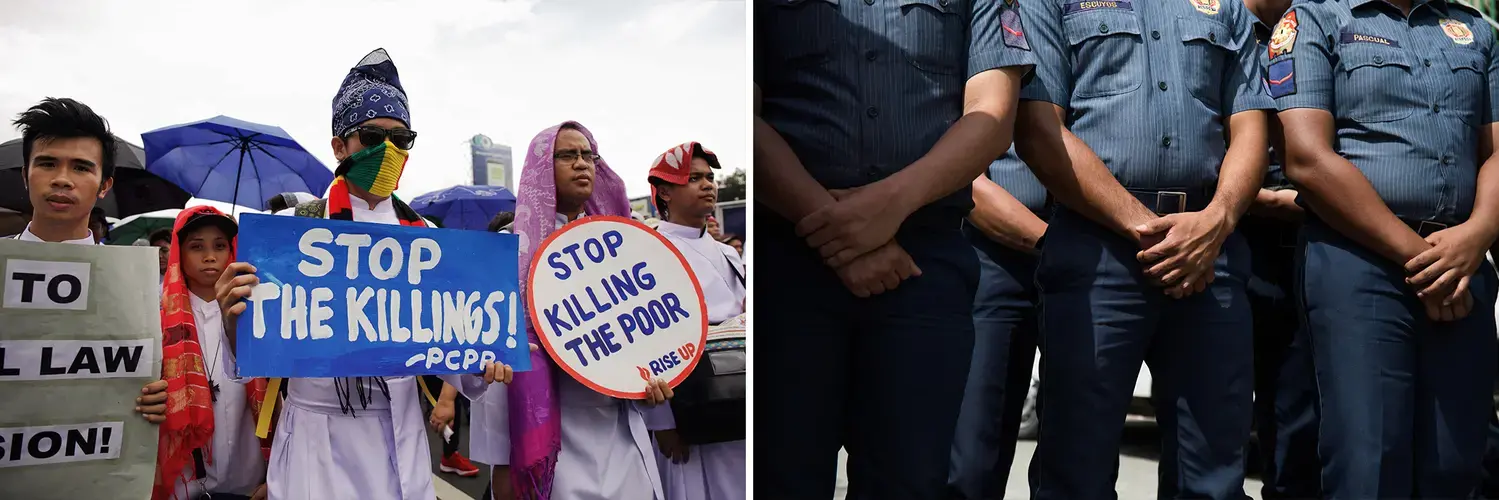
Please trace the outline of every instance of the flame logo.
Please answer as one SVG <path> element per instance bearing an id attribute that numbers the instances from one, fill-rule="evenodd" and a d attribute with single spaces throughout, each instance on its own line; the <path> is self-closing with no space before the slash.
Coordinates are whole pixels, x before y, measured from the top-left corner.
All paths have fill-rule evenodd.
<path id="1" fill-rule="evenodd" d="M 645 368 L 637 366 L 639 374 L 643 380 L 650 381 L 650 374 Z"/>

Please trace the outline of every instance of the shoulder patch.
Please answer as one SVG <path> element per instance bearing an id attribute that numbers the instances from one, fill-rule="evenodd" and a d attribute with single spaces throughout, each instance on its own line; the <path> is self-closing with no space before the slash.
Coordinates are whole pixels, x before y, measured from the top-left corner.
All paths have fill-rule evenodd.
<path id="1" fill-rule="evenodd" d="M 1272 64 L 1268 67 L 1266 81 L 1269 93 L 1272 98 L 1278 98 L 1291 95 L 1296 92 L 1294 69 L 1294 58 L 1287 58 Z"/>
<path id="2" fill-rule="evenodd" d="M 1016 8 L 1011 7 L 1003 9 L 1000 17 L 1003 43 L 1007 46 L 1013 48 L 1027 51 L 1031 50 L 1025 37 L 1020 14 Z"/>
<path id="3" fill-rule="evenodd" d="M 1462 45 L 1469 45 L 1473 43 L 1474 39 L 1474 34 L 1467 24 L 1461 21 L 1453 19 L 1441 19 L 1440 24 L 1444 33 L 1457 44 Z"/>
<path id="4" fill-rule="evenodd" d="M 1293 10 L 1286 13 L 1277 24 L 1270 38 L 1268 46 L 1268 58 L 1272 60 L 1279 56 L 1289 54 L 1293 51 L 1299 25 L 1296 12 Z"/>
<path id="5" fill-rule="evenodd" d="M 1207 15 L 1215 15 L 1219 13 L 1221 9 L 1220 0 L 1189 0 L 1194 8 L 1198 11 Z"/>

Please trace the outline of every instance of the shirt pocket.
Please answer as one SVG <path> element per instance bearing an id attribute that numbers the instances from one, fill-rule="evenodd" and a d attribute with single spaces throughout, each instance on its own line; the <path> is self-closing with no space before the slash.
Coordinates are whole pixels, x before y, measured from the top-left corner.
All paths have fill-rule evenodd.
<path id="1" fill-rule="evenodd" d="M 763 28 L 757 19 L 757 36 L 764 36 L 765 53 L 756 53 L 754 57 L 764 57 L 771 67 L 783 69 L 794 69 L 825 64 L 831 61 L 839 45 L 839 41 L 843 32 L 838 0 L 766 0 L 763 5 L 764 19 Z"/>
<path id="2" fill-rule="evenodd" d="M 946 75 L 962 75 L 966 69 L 966 55 L 967 41 L 964 11 L 964 0 L 901 0 L 900 5 L 900 17 L 893 42 L 903 51 L 911 64 L 921 71 Z"/>
<path id="3" fill-rule="evenodd" d="M 1180 61 L 1183 82 L 1195 98 L 1210 109 L 1216 110 L 1221 109 L 1223 103 L 1225 78 L 1230 66 L 1237 63 L 1236 53 L 1242 46 L 1243 42 L 1235 39 L 1229 26 L 1216 21 L 1199 18 L 1177 18 L 1177 28 L 1183 44 L 1184 56 Z"/>
<path id="4" fill-rule="evenodd" d="M 1136 90 L 1141 86 L 1143 66 L 1141 27 L 1136 13 L 1096 10 L 1064 16 L 1063 27 L 1072 53 L 1073 95 L 1079 98 L 1097 97 L 1122 94 Z"/>
<path id="5" fill-rule="evenodd" d="M 1485 104 L 1488 84 L 1485 80 L 1486 57 L 1478 51 L 1463 49 L 1444 49 L 1443 53 L 1451 71 L 1448 98 L 1444 107 L 1458 115 L 1463 122 L 1471 126 L 1482 126 L 1482 108 Z"/>
<path id="6" fill-rule="evenodd" d="M 1411 98 L 1418 95 L 1411 86 L 1411 59 L 1406 53 L 1397 49 L 1382 47 L 1373 47 L 1368 44 L 1351 44 L 1343 46 L 1340 52 L 1340 72 L 1335 100 L 1339 116 L 1361 123 L 1386 122 L 1400 119 L 1410 116 L 1414 107 L 1424 106 Z"/>

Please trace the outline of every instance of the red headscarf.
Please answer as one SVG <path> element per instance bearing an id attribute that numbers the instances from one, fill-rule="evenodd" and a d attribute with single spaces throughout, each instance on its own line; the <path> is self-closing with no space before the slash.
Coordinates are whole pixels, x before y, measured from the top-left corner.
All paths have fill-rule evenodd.
<path id="1" fill-rule="evenodd" d="M 160 426 L 157 475 L 152 494 L 153 500 L 172 498 L 179 480 L 187 481 L 183 470 L 193 461 L 193 450 L 203 449 L 204 461 L 211 460 L 210 446 L 214 430 L 212 398 L 188 287 L 181 264 L 182 244 L 178 234 L 189 220 L 200 213 L 228 216 L 209 206 L 195 206 L 180 212 L 173 226 L 168 268 L 162 285 L 161 312 L 163 352 L 161 377 L 167 382 L 166 420 Z M 258 419 L 261 403 L 266 395 L 267 379 L 256 379 L 246 385 L 246 395 L 253 415 Z M 268 456 L 270 439 L 262 439 L 262 453 Z M 233 262 L 235 245 L 231 240 L 228 262 Z"/>

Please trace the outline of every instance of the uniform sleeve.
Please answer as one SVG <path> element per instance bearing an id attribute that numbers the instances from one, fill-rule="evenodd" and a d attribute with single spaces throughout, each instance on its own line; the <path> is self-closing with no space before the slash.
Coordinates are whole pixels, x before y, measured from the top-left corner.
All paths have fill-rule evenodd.
<path id="1" fill-rule="evenodd" d="M 1061 11 L 1056 0 L 1030 0 L 1020 12 L 1022 20 L 1027 28 L 1026 37 L 1036 63 L 1032 78 L 1022 88 L 1019 99 L 1050 102 L 1065 109 L 1069 107 L 1073 81 L 1070 48 L 1063 34 Z"/>
<path id="2" fill-rule="evenodd" d="M 970 35 L 968 41 L 968 77 L 993 69 L 1020 66 L 1034 66 L 1035 60 L 1027 40 L 1017 0 L 972 1 L 970 16 Z"/>
<path id="3" fill-rule="evenodd" d="M 1256 110 L 1275 110 L 1276 106 L 1264 83 L 1262 65 L 1259 55 L 1259 47 L 1254 37 L 1254 27 L 1251 16 L 1242 3 L 1234 2 L 1238 5 L 1233 39 L 1238 43 L 1237 64 L 1228 66 L 1223 87 L 1224 91 L 1233 93 L 1220 100 L 1229 108 L 1222 110 L 1224 117 L 1245 111 Z"/>
<path id="4" fill-rule="evenodd" d="M 1322 12 L 1304 5 L 1295 7 L 1284 16 L 1274 29 L 1269 50 L 1270 62 L 1267 68 L 1267 81 L 1271 97 L 1275 99 L 1279 110 L 1298 108 L 1310 108 L 1334 111 L 1333 55 L 1327 41 L 1327 32 L 1319 16 Z M 1277 40 L 1283 40 L 1286 35 L 1294 39 L 1282 46 L 1277 46 Z"/>

